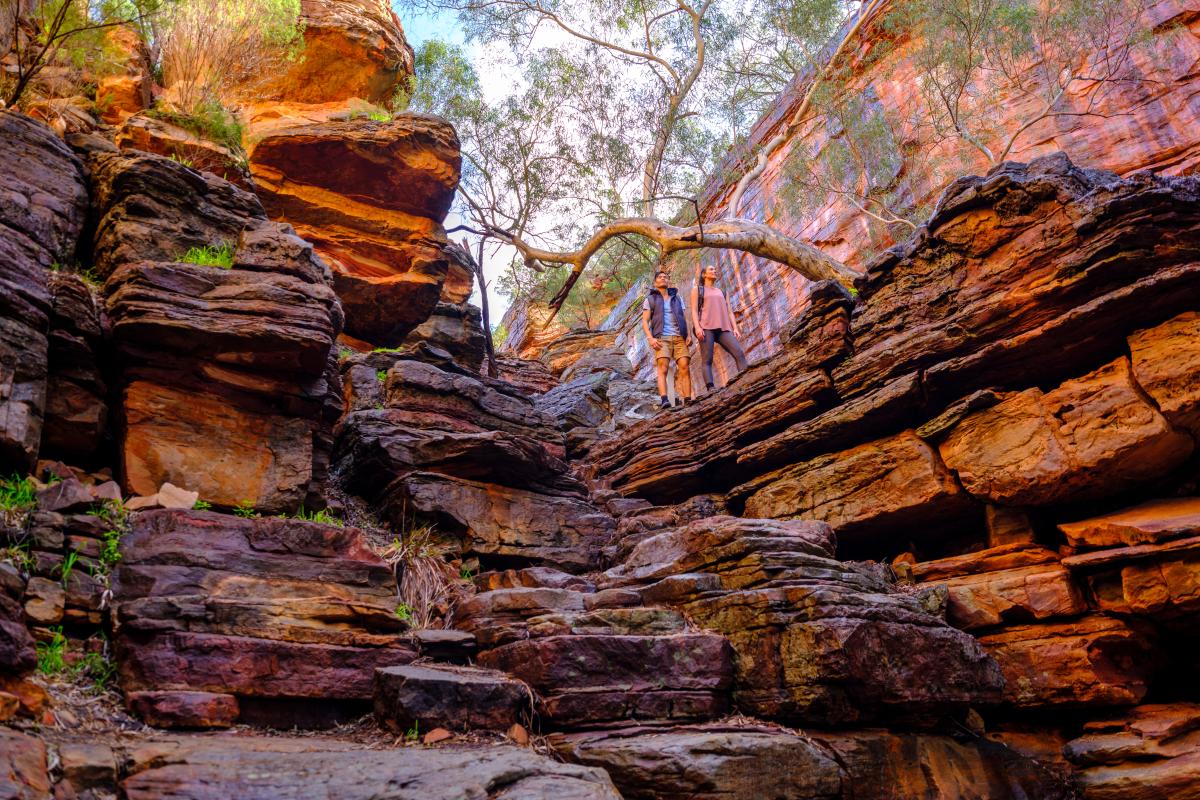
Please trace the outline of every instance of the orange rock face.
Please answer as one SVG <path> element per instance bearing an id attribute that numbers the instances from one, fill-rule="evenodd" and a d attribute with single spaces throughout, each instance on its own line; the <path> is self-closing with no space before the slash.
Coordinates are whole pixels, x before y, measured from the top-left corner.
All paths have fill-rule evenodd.
<path id="1" fill-rule="evenodd" d="M 358 98 L 375 103 L 384 103 L 391 100 L 396 91 L 413 72 L 413 53 L 405 38 L 400 22 L 385 0 L 301 0 L 301 13 L 304 29 L 304 54 L 281 76 L 268 87 L 267 92 L 278 99 L 304 103 L 323 103 Z"/>
<path id="2" fill-rule="evenodd" d="M 167 156 L 195 169 L 210 172 L 245 188 L 253 190 L 253 184 L 236 155 L 227 148 L 206 139 L 201 138 L 182 128 L 164 121 L 138 114 L 127 119 L 115 138 L 116 146 Z"/>
<path id="3" fill-rule="evenodd" d="M 407 113 L 388 123 L 362 120 L 283 128 L 258 141 L 251 155 L 251 169 L 269 216 L 290 222 L 334 269 L 335 288 L 346 310 L 346 333 L 379 346 L 397 346 L 413 328 L 429 316 L 441 295 L 449 264 L 441 249 L 447 242 L 441 223 L 450 206 L 460 175 L 459 143 L 452 127 L 436 117 Z"/>
<path id="4" fill-rule="evenodd" d="M 953 430 L 940 449 L 947 466 L 956 471 L 968 493 L 995 503 L 1028 505 L 1098 496 L 1167 473 L 1187 459 L 1194 447 L 1190 436 L 1173 429 L 1155 407 L 1144 400 L 1132 381 L 1128 359 L 1122 358 L 1096 371 L 1064 383 L 1046 394 L 1034 387 L 1009 397 L 994 407 L 970 415 Z"/>

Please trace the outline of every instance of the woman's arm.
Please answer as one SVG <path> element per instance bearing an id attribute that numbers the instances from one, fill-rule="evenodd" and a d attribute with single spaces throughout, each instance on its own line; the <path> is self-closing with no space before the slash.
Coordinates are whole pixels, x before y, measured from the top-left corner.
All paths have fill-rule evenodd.
<path id="1" fill-rule="evenodd" d="M 690 306 L 692 323 L 697 339 L 702 338 L 702 331 L 697 309 L 698 297 L 698 282 L 693 284 L 690 294 Z"/>

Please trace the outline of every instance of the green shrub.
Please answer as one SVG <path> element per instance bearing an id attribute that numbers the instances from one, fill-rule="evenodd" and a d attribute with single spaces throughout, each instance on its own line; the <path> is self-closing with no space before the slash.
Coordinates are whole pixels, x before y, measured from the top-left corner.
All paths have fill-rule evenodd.
<path id="1" fill-rule="evenodd" d="M 377 379 L 380 383 L 384 383 L 386 381 L 388 370 L 381 369 L 376 371 L 376 375 Z"/>
<path id="2" fill-rule="evenodd" d="M 253 501 L 249 500 L 243 500 L 238 505 L 233 508 L 233 513 L 240 518 L 257 518 L 261 515 L 254 509 Z"/>
<path id="3" fill-rule="evenodd" d="M 204 266 L 218 267 L 224 269 L 231 269 L 233 265 L 234 249 L 231 245 L 226 244 L 218 247 L 210 246 L 191 248 L 179 257 L 179 261 Z"/>
<path id="4" fill-rule="evenodd" d="M 78 561 L 79 555 L 76 551 L 71 551 L 67 555 L 62 564 L 60 570 L 61 584 L 64 589 L 68 588 L 70 576 L 75 566 Z"/>
<path id="5" fill-rule="evenodd" d="M 315 512 L 307 512 L 302 505 L 292 518 L 295 519 L 340 527 L 344 527 L 344 522 L 334 516 L 327 510 L 322 510 Z"/>
<path id="6" fill-rule="evenodd" d="M 173 110 L 157 107 L 146 112 L 151 116 L 187 130 L 199 137 L 221 145 L 235 154 L 242 154 L 243 147 L 244 126 L 234 115 L 218 102 L 210 100 L 199 103 L 194 113 L 188 114 Z"/>
<path id="7" fill-rule="evenodd" d="M 116 664 L 99 652 L 87 652 L 71 669 L 72 675 L 77 678 L 89 678 L 92 682 L 93 692 L 100 693 L 108 688 L 116 674 L 117 670 Z"/>
<path id="8" fill-rule="evenodd" d="M 212 506 L 210 502 L 198 498 L 194 503 L 192 508 L 195 510 L 204 511 L 211 510 Z"/>
<path id="9" fill-rule="evenodd" d="M 31 478 L 14 474 L 8 479 L 0 479 L 0 510 L 13 511 L 26 511 L 36 506 L 36 486 Z"/>
<path id="10" fill-rule="evenodd" d="M 61 673 L 66 667 L 65 659 L 66 641 L 62 626 L 49 629 L 53 638 L 48 642 L 40 642 L 36 643 L 37 661 L 37 669 L 42 675 L 52 676 Z"/>

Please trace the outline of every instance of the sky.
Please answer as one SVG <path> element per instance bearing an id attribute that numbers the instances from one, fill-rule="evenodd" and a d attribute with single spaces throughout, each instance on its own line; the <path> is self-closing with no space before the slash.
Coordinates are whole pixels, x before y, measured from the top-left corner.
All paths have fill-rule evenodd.
<path id="1" fill-rule="evenodd" d="M 410 45 L 415 49 L 429 39 L 438 39 L 454 44 L 465 45 L 464 37 L 453 15 L 444 13 L 418 15 L 394 5 L 394 9 L 399 17 Z M 488 296 L 490 321 L 493 327 L 498 324 L 509 304 L 509 299 L 495 291 L 494 287 L 497 276 L 515 251 L 505 248 L 509 252 L 485 259 L 484 272 L 489 284 Z M 512 74 L 502 69 L 481 69 L 483 62 L 482 55 L 475 46 L 466 46 L 466 51 L 481 77 L 485 94 L 495 97 L 507 94 L 514 84 Z M 453 210 L 445 222 L 445 228 L 450 229 L 465 222 Z M 480 305 L 480 289 L 477 284 L 470 302 L 476 305 Z"/>

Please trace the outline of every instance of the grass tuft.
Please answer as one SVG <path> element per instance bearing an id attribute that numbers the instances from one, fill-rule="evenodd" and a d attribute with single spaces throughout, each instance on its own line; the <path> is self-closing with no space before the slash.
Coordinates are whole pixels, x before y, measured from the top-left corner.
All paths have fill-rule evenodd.
<path id="1" fill-rule="evenodd" d="M 233 265 L 234 249 L 231 245 L 225 244 L 220 246 L 192 247 L 179 257 L 179 261 L 196 265 L 216 267 L 224 269 L 231 269 Z"/>

